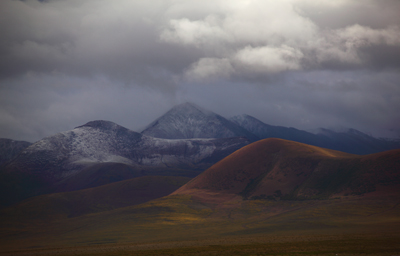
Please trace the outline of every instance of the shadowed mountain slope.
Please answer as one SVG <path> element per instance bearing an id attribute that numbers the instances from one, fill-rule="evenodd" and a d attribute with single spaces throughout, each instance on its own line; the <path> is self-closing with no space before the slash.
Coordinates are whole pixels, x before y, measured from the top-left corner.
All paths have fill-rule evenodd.
<path id="1" fill-rule="evenodd" d="M 328 129 L 319 129 L 317 134 L 321 139 L 321 141 L 326 141 L 324 146 L 333 149 L 358 154 L 369 154 L 381 152 L 390 150 L 395 149 L 400 149 L 400 140 L 394 140 L 378 139 L 354 129 L 347 129 L 346 131 L 338 132 L 332 131 Z"/>
<path id="2" fill-rule="evenodd" d="M 146 129 L 142 131 L 142 134 L 158 138 L 175 139 L 204 138 L 218 138 L 241 137 L 241 136 L 246 137 L 251 141 L 255 141 L 259 139 L 257 136 L 240 126 L 219 115 L 191 103 L 184 103 L 174 107 L 162 116 L 149 125 Z"/>
<path id="3" fill-rule="evenodd" d="M 240 115 L 230 118 L 231 121 L 241 126 L 256 135 L 261 139 L 270 138 L 279 138 L 303 143 L 316 146 L 332 149 L 354 154 L 370 154 L 400 148 L 400 142 L 393 140 L 378 139 L 354 129 L 349 129 L 346 131 L 340 132 L 336 132 L 326 129 L 321 129 L 315 134 L 297 129 L 280 126 L 275 126 L 266 124 L 259 120 L 249 115 Z"/>
<path id="4" fill-rule="evenodd" d="M 384 191 L 400 184 L 400 150 L 396 150 L 364 156 L 354 155 L 295 142 L 278 139 L 266 139 L 251 144 L 235 152 L 222 160 L 176 191 L 174 194 L 189 194 L 199 198 L 203 201 L 222 202 L 234 197 L 240 197 L 246 199 L 270 199 L 274 200 L 287 199 L 322 199 L 340 195 L 363 194 L 379 190 Z"/>
<path id="5" fill-rule="evenodd" d="M 111 183 L 148 175 L 153 176 L 161 175 L 166 176 L 173 176 L 193 178 L 194 177 L 201 173 L 201 171 L 182 169 L 172 168 L 164 167 L 166 168 L 147 166 L 136 166 L 120 163 L 107 162 L 105 163 L 100 163 L 88 166 L 75 175 L 70 176 L 55 184 L 54 189 L 55 192 L 73 191 L 100 186 Z"/>
<path id="6" fill-rule="evenodd" d="M 299 142 L 312 145 L 321 146 L 326 142 L 314 134 L 304 131 L 293 128 L 291 128 L 280 126 L 275 126 L 267 124 L 249 115 L 244 114 L 230 118 L 231 121 L 239 125 L 253 133 L 261 139 L 270 138 L 277 138 Z"/>
<path id="7" fill-rule="evenodd" d="M 186 177 L 158 176 L 145 176 L 131 179 L 130 179 L 92 188 L 69 192 L 56 193 L 38 196 L 23 201 L 1 212 L 3 219 L 22 219 L 26 221 L 34 221 L 45 222 L 51 219 L 56 220 L 75 217 L 87 214 L 106 211 L 123 207 L 141 204 L 151 200 L 165 196 L 169 194 L 190 180 L 191 179 Z"/>
<path id="8" fill-rule="evenodd" d="M 9 139 L 1 138 L 0 139 L 0 165 L 1 165 L 11 160 L 15 157 L 24 149 L 31 145 L 32 143 L 24 141 L 18 141 Z"/>

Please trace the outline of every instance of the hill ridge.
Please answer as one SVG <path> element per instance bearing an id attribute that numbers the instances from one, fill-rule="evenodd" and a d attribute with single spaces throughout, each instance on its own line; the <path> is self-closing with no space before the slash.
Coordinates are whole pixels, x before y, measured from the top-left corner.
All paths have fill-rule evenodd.
<path id="1" fill-rule="evenodd" d="M 244 199 L 259 198 L 267 198 L 275 200 L 290 199 L 310 199 L 315 198 L 326 199 L 338 194 L 363 194 L 375 191 L 379 184 L 387 185 L 394 184 L 400 184 L 400 150 L 394 150 L 365 156 L 349 154 L 342 152 L 275 138 L 271 138 L 255 142 L 240 149 L 223 159 L 183 186 L 172 194 L 177 195 L 181 194 L 202 195 L 202 201 L 215 201 L 215 197 L 219 195 L 223 198 L 228 194 L 235 195 Z M 214 196 L 208 198 L 207 193 Z"/>

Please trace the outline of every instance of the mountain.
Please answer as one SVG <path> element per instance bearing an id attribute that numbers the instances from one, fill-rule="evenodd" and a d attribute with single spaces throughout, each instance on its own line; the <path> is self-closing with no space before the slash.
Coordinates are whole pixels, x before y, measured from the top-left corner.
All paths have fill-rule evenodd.
<path id="1" fill-rule="evenodd" d="M 307 144 L 313 145 L 320 144 L 317 146 L 321 146 L 325 143 L 321 138 L 311 133 L 293 128 L 291 128 L 280 126 L 275 126 L 266 124 L 252 116 L 245 114 L 230 118 L 231 121 L 239 125 L 248 130 L 257 136 L 261 139 L 270 138 L 278 138 L 295 141 Z"/>
<path id="2" fill-rule="evenodd" d="M 141 132 L 142 134 L 158 138 L 175 139 L 200 138 L 222 138 L 242 136 L 246 137 L 253 142 L 261 139 L 270 138 L 278 138 L 341 151 L 354 154 L 370 154 L 400 148 L 400 142 L 375 138 L 354 129 L 350 129 L 344 132 L 336 132 L 326 129 L 320 129 L 316 134 L 290 127 L 276 126 L 267 124 L 249 115 L 240 115 L 227 119 L 210 111 L 204 109 L 192 103 L 184 103 L 174 107 L 162 116 L 149 125 L 146 129 Z"/>
<path id="3" fill-rule="evenodd" d="M 204 202 L 224 202 L 233 198 L 282 200 L 325 199 L 346 195 L 358 195 L 370 193 L 388 193 L 394 189 L 400 196 L 400 150 L 395 150 L 363 156 L 349 154 L 337 151 L 280 139 L 265 139 L 246 146 L 230 155 L 211 167 L 207 170 L 176 191 L 174 195 L 190 195 Z"/>
<path id="4" fill-rule="evenodd" d="M 219 115 L 191 103 L 184 103 L 174 107 L 162 116 L 149 125 L 146 129 L 141 132 L 142 134 L 158 138 L 173 139 L 205 138 L 218 138 L 241 137 L 246 137 L 251 141 L 255 141 L 259 139 L 257 136 L 238 125 Z"/>
<path id="5" fill-rule="evenodd" d="M 368 154 L 386 151 L 400 148 L 400 142 L 395 140 L 388 140 L 375 138 L 371 136 L 354 129 L 348 129 L 341 132 L 337 132 L 327 129 L 320 128 L 316 135 L 321 138 L 321 141 L 326 141 L 324 146 L 332 149 L 349 152 L 357 154 Z"/>
<path id="6" fill-rule="evenodd" d="M 68 191 L 75 187 L 83 188 L 87 185 L 91 187 L 126 178 L 131 178 L 151 174 L 168 175 L 168 170 L 175 172 L 179 169 L 202 171 L 229 154 L 249 143 L 246 138 L 205 139 L 172 140 L 155 138 L 140 134 L 108 121 L 93 121 L 69 131 L 59 133 L 36 142 L 24 150 L 0 171 L 1 181 L 0 191 L 3 204 L 11 203 L 27 197 L 53 191 L 60 191 L 60 187 Z M 116 179 L 108 178 L 111 170 L 103 167 L 107 164 L 116 170 L 112 175 L 120 177 Z M 154 168 L 165 171 L 164 173 L 156 172 Z M 81 179 L 73 179 L 76 175 L 81 175 Z M 195 176 L 189 170 L 189 176 Z M 74 185 L 73 180 L 80 181 Z M 102 181 L 95 181 L 88 177 Z"/>
<path id="7" fill-rule="evenodd" d="M 326 129 L 321 129 L 315 134 L 293 128 L 289 128 L 280 126 L 274 126 L 266 124 L 259 120 L 247 114 L 233 117 L 229 120 L 246 129 L 262 139 L 269 138 L 279 138 L 303 143 L 307 144 L 341 151 L 354 154 L 368 154 L 380 152 L 388 150 L 400 148 L 400 142 L 378 139 L 354 129 L 349 129 L 343 132 L 336 132 Z"/>
<path id="8" fill-rule="evenodd" d="M 24 141 L 18 141 L 9 139 L 1 138 L 0 139 L 0 165 L 1 165 L 9 161 L 19 154 L 21 151 L 31 145 L 32 143 Z"/>

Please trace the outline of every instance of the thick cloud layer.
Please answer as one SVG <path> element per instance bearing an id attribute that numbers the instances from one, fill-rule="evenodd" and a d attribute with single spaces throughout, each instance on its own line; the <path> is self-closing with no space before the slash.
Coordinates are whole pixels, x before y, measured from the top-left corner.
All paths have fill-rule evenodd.
<path id="1" fill-rule="evenodd" d="M 350 127 L 378 136 L 399 136 L 400 129 L 400 1 L 357 0 L 323 1 L 303 0 L 203 1 L 153 0 L 149 1 L 109 0 L 5 0 L 0 2 L 0 136 L 33 141 L 95 119 L 107 119 L 138 131 L 175 104 L 191 101 L 225 116 L 243 113 L 252 115 L 269 124 L 291 126 L 303 129 Z"/>

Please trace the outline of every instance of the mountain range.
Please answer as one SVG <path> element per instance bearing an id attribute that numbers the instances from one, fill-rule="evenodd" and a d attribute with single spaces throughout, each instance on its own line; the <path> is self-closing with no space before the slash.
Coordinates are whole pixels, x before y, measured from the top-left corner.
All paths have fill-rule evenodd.
<path id="1" fill-rule="evenodd" d="M 156 138 L 147 136 L 127 129 L 114 123 L 106 121 L 93 121 L 69 131 L 59 133 L 41 140 L 24 149 L 13 159 L 4 165 L 0 173 L 1 177 L 1 196 L 3 204 L 9 204 L 31 196 L 45 193 L 67 191 L 92 187 L 130 178 L 146 175 L 161 175 L 186 176 L 193 177 L 227 155 L 249 143 L 247 139 L 243 137 L 212 139 L 196 139 L 174 140 Z"/>
<path id="2" fill-rule="evenodd" d="M 344 132 L 337 132 L 327 129 L 320 128 L 316 134 L 294 128 L 269 125 L 249 115 L 238 115 L 228 119 L 191 103 L 186 103 L 176 106 L 157 119 L 140 133 L 154 137 L 171 139 L 204 138 L 222 138 L 242 136 L 246 137 L 252 142 L 262 139 L 269 138 L 278 138 L 295 141 L 307 144 L 341 151 L 354 154 L 368 154 L 380 152 L 393 149 L 400 148 L 400 141 L 380 139 L 370 136 L 354 129 L 349 129 Z"/>
<path id="3" fill-rule="evenodd" d="M 1 157 L 3 164 L 0 170 L 0 196 L 2 205 L 8 205 L 28 197 L 53 192 L 60 192 L 84 189 L 133 178 L 148 175 L 177 176 L 194 177 L 228 155 L 248 144 L 266 138 L 279 138 L 354 154 L 370 154 L 400 147 L 400 142 L 377 139 L 353 129 L 341 133 L 323 129 L 315 134 L 293 128 L 268 125 L 249 115 L 236 116 L 228 119 L 191 103 L 186 103 L 176 106 L 152 123 L 139 134 L 109 121 L 92 121 L 69 131 L 62 132 L 33 143 L 12 141 L 6 139 L 0 140 Z"/>

